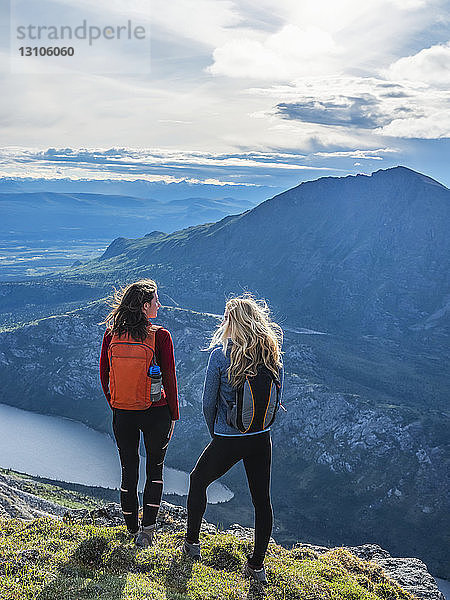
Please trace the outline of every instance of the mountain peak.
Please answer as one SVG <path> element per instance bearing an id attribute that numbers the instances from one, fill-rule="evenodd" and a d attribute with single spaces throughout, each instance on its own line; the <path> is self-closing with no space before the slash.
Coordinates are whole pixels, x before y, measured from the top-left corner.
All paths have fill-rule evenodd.
<path id="1" fill-rule="evenodd" d="M 155 230 L 145 235 L 144 237 L 148 239 L 154 239 L 165 236 L 167 234 L 161 231 Z"/>
<path id="2" fill-rule="evenodd" d="M 408 195 L 412 192 L 418 193 L 419 187 L 425 185 L 430 191 L 432 185 L 435 192 L 437 188 L 444 191 L 450 191 L 446 186 L 426 175 L 402 165 L 388 168 L 380 169 L 369 174 L 359 173 L 355 175 L 351 174 L 344 176 L 324 176 L 316 179 L 303 182 L 270 198 L 256 207 L 256 211 L 266 205 L 270 205 L 275 201 L 289 201 L 293 198 L 310 197 L 335 198 L 344 194 L 354 194 L 358 188 L 364 189 L 364 193 L 370 193 L 377 188 L 385 194 L 389 194 L 393 185 L 402 191 L 403 195 Z"/>
<path id="3" fill-rule="evenodd" d="M 422 182 L 438 186 L 444 189 L 448 189 L 447 187 L 432 178 L 412 169 L 409 168 L 402 165 L 398 165 L 398 166 L 385 169 L 380 169 L 372 173 L 369 177 L 391 177 L 400 178 L 403 180 L 421 180 Z"/>

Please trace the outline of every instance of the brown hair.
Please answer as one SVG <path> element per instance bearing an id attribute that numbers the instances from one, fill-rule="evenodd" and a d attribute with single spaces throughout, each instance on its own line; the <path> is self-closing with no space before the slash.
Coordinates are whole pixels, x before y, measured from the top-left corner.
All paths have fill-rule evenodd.
<path id="1" fill-rule="evenodd" d="M 112 333 L 120 336 L 128 334 L 137 341 L 143 341 L 147 336 L 148 320 L 142 309 L 145 302 L 151 302 L 157 290 L 157 285 L 152 279 L 144 279 L 133 283 L 119 290 L 114 290 L 112 301 L 112 308 L 106 319 L 102 323 L 107 325 L 111 330 Z"/>

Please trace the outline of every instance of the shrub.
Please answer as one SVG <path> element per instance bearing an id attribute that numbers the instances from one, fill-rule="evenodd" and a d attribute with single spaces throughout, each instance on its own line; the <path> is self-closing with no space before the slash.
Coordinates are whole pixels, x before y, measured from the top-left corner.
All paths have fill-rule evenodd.
<path id="1" fill-rule="evenodd" d="M 101 566 L 102 562 L 102 556 L 108 546 L 108 542 L 106 538 L 101 536 L 91 536 L 81 542 L 79 546 L 75 550 L 73 554 L 73 560 L 81 565 L 91 567 Z"/>
<path id="2" fill-rule="evenodd" d="M 244 557 L 234 537 L 227 535 L 217 535 L 213 540 L 205 545 L 202 551 L 203 555 L 203 562 L 208 565 L 216 569 L 232 572 L 239 571 L 241 570 L 244 562 Z"/>
<path id="3" fill-rule="evenodd" d="M 105 567 L 114 572 L 117 573 L 134 570 L 136 567 L 136 551 L 130 547 L 119 545 L 117 545 L 106 554 L 104 558 L 104 563 Z"/>
<path id="4" fill-rule="evenodd" d="M 318 558 L 318 554 L 314 551 L 308 548 L 299 546 L 297 548 L 297 546 L 291 549 L 290 553 L 291 557 L 297 560 L 313 559 L 317 559 Z"/>

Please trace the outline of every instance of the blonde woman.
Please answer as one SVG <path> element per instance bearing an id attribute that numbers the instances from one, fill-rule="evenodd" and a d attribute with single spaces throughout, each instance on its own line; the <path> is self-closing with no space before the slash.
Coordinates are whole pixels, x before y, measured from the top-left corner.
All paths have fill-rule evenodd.
<path id="1" fill-rule="evenodd" d="M 243 385 L 247 377 L 255 376 L 259 367 L 263 364 L 274 377 L 281 393 L 283 374 L 281 354 L 282 329 L 271 321 L 266 301 L 256 301 L 249 294 L 230 299 L 226 304 L 223 320 L 213 336 L 209 348 L 215 348 L 210 354 L 203 391 L 203 412 L 212 440 L 203 452 L 190 476 L 190 486 L 187 504 L 188 514 L 187 534 L 183 548 L 184 553 L 194 559 L 200 559 L 199 531 L 206 506 L 206 490 L 209 485 L 223 475 L 236 463 L 243 460 L 255 513 L 255 541 L 253 554 L 249 556 L 245 569 L 248 575 L 263 583 L 267 582 L 263 563 L 272 529 L 273 516 L 270 496 L 271 438 L 269 429 L 252 433 L 243 433 L 226 422 L 230 406 L 234 403 L 236 389 Z"/>

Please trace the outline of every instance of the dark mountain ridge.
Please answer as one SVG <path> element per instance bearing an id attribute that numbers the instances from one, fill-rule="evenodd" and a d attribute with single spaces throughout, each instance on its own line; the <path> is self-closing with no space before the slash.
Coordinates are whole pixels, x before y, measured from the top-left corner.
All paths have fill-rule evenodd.
<path id="1" fill-rule="evenodd" d="M 247 289 L 270 299 L 279 316 L 291 323 L 338 332 L 362 331 L 366 334 L 399 336 L 413 328 L 419 328 L 431 316 L 444 309 L 441 315 L 429 325 L 435 332 L 446 333 L 446 309 L 449 284 L 449 252 L 450 190 L 430 178 L 403 167 L 377 171 L 370 176 L 327 177 L 304 183 L 278 195 L 239 215 L 227 217 L 215 223 L 197 226 L 162 237 L 115 241 L 101 258 L 68 272 L 68 276 L 93 278 L 97 276 L 128 279 L 139 274 L 155 277 L 176 301 L 187 307 L 220 313 L 225 295 Z"/>

